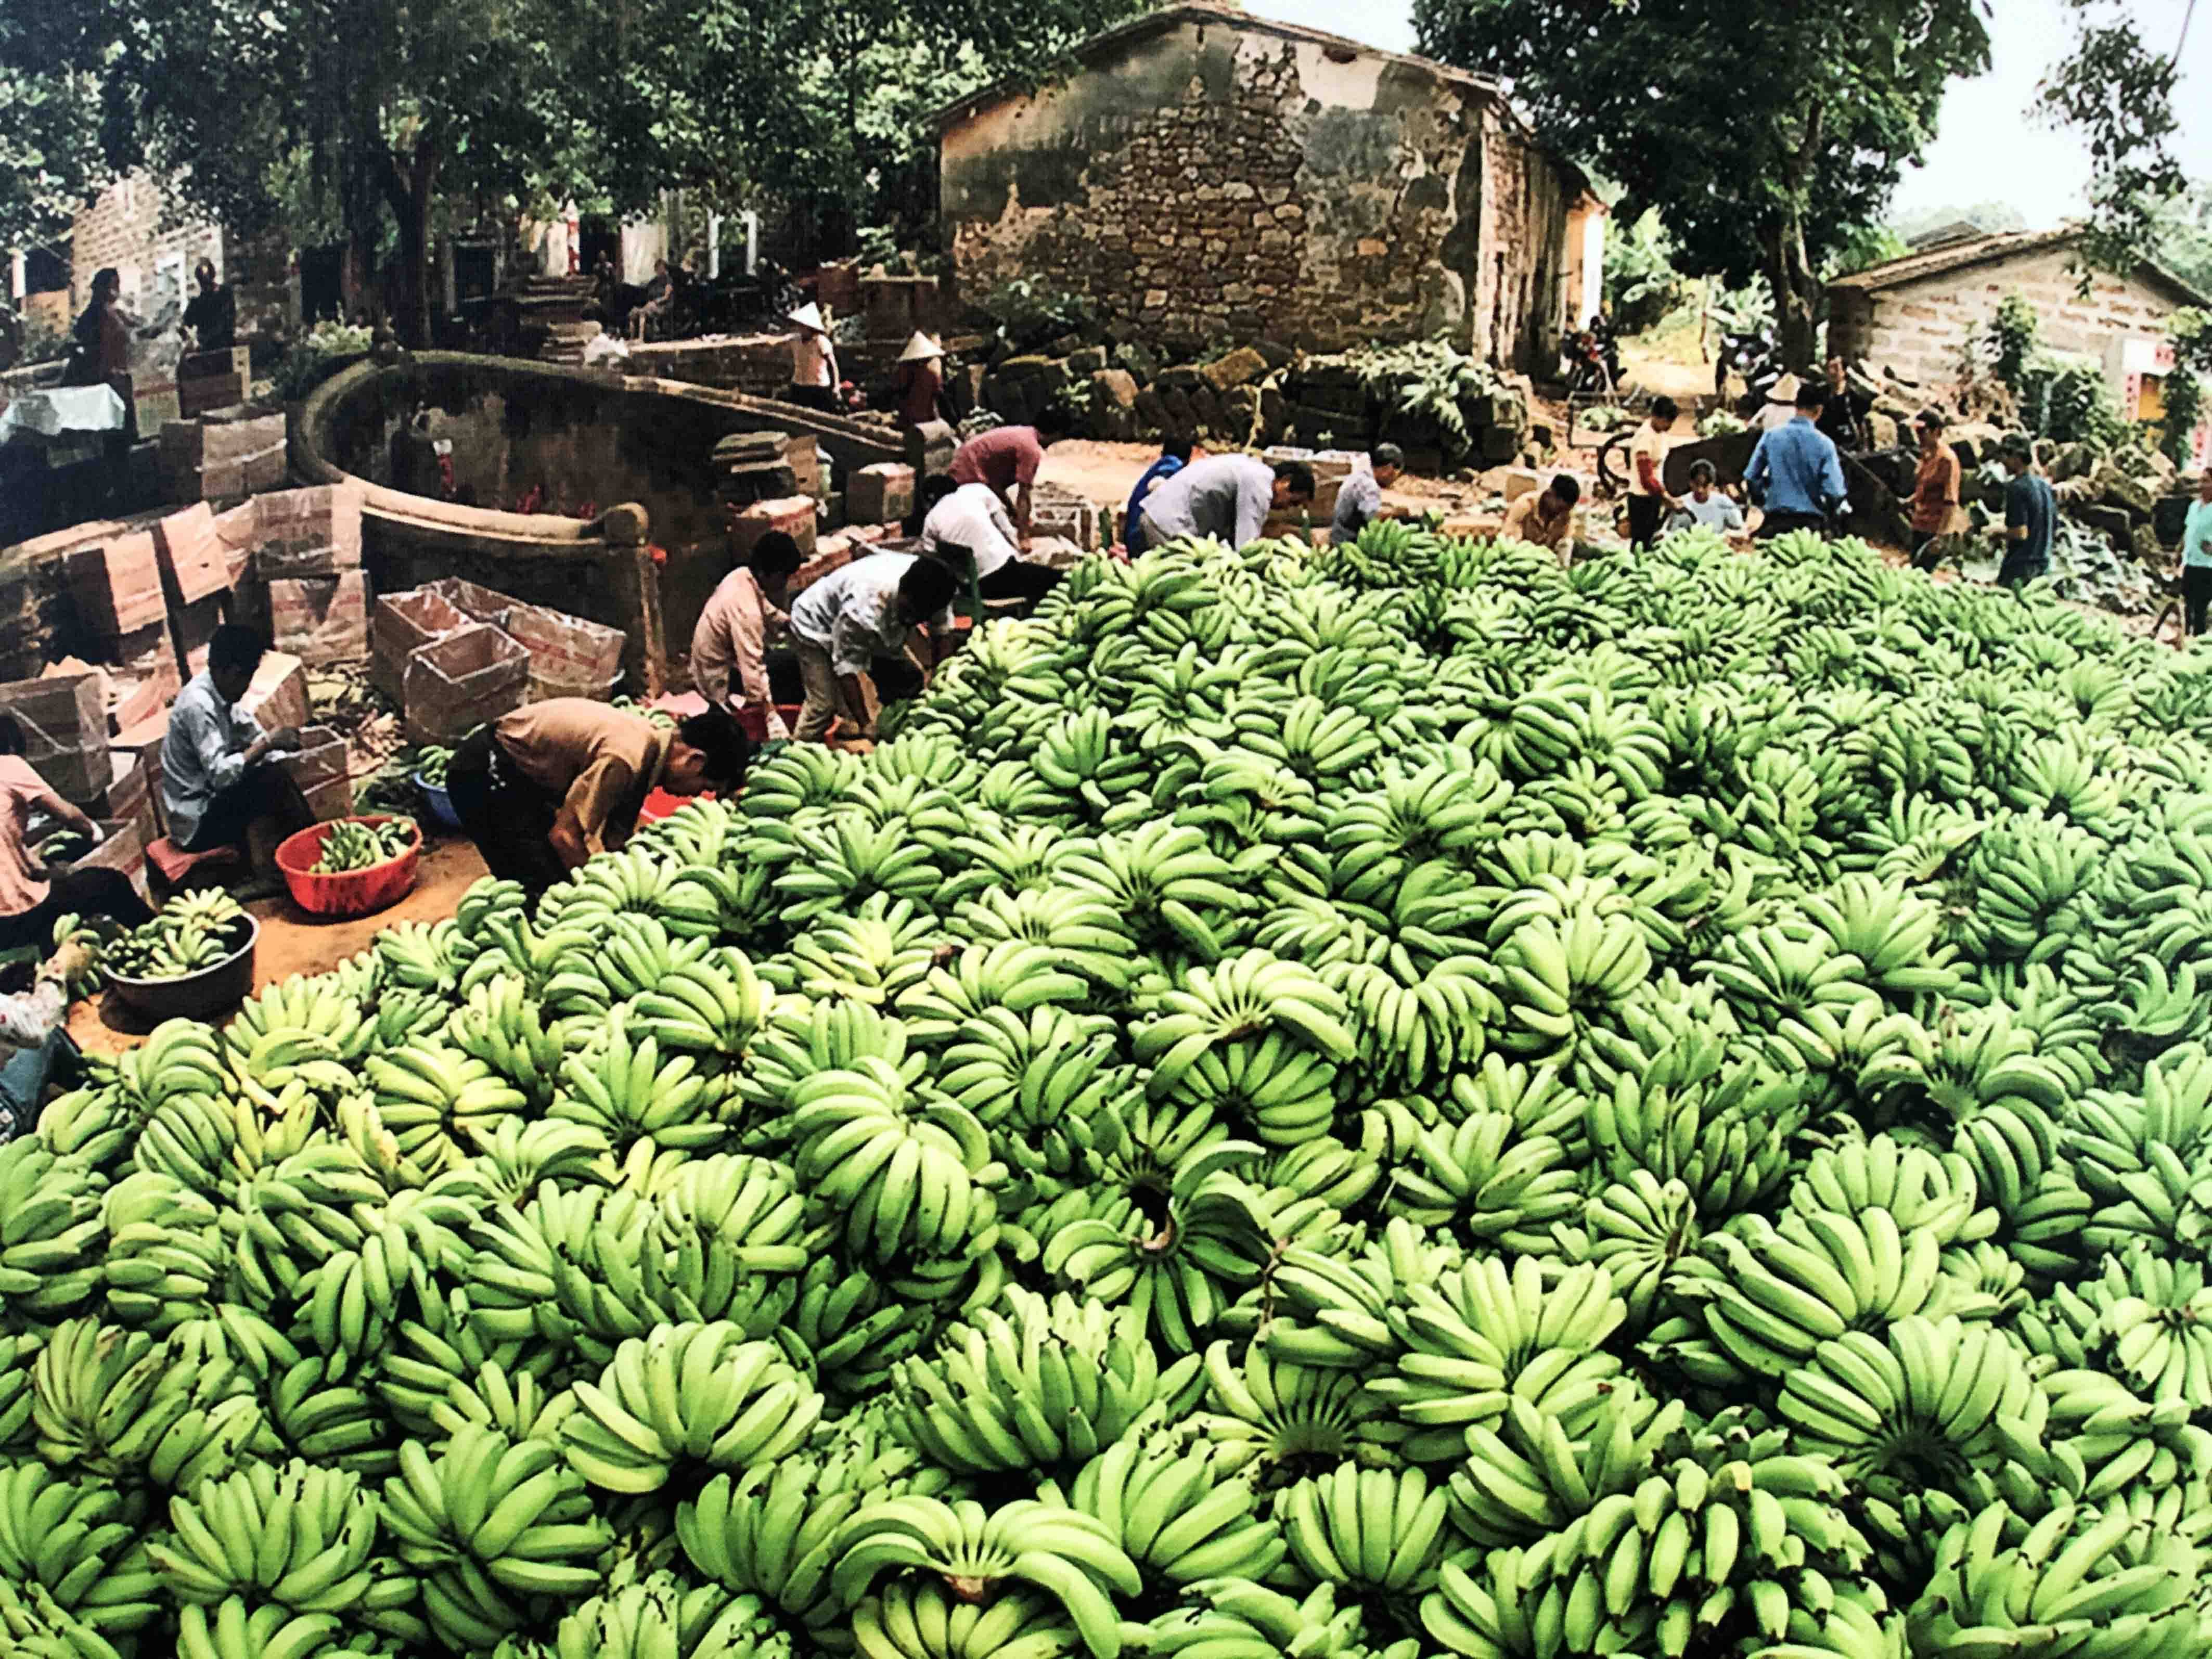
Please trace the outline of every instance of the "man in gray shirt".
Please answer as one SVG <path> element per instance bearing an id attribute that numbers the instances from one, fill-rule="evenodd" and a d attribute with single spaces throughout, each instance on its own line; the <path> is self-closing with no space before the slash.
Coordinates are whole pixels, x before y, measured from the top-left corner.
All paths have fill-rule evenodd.
<path id="1" fill-rule="evenodd" d="M 1332 524 L 1331 544 L 1344 545 L 1355 542 L 1366 525 L 1382 515 L 1382 493 L 1403 474 L 1404 460 L 1402 450 L 1393 443 L 1377 444 L 1370 453 L 1370 468 L 1356 470 L 1340 483 Z"/>
<path id="2" fill-rule="evenodd" d="M 1217 538 L 1238 549 L 1261 538 L 1269 513 L 1311 501 L 1316 489 L 1311 468 L 1297 460 L 1270 463 L 1248 454 L 1231 453 L 1195 461 L 1155 485 L 1143 504 L 1145 544 L 1152 550 L 1177 537 Z"/>

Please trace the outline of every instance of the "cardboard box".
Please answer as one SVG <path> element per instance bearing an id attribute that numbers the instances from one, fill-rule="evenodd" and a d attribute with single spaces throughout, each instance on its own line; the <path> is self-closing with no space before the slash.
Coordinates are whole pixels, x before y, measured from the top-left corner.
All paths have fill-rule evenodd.
<path id="1" fill-rule="evenodd" d="M 915 501 L 915 477 L 912 468 L 900 463 L 883 462 L 864 467 L 849 475 L 846 491 L 848 516 L 854 523 L 882 524 L 903 520 L 913 512 Z"/>
<path id="2" fill-rule="evenodd" d="M 622 631 L 543 606 L 518 603 L 508 611 L 503 630 L 530 653 L 532 672 L 525 700 L 534 702 L 560 696 L 609 697 L 621 681 L 626 635 Z"/>
<path id="3" fill-rule="evenodd" d="M 125 875 L 140 897 L 150 902 L 145 851 L 152 838 L 143 818 L 96 819 L 103 834 L 101 842 L 72 863 L 73 869 L 111 869 Z"/>
<path id="4" fill-rule="evenodd" d="M 102 662 L 92 665 L 72 657 L 44 670 L 44 678 L 58 678 L 74 673 L 95 672 L 104 679 L 102 694 L 111 730 L 117 731 L 161 713 L 181 689 L 182 680 L 167 628 L 157 623 L 115 641 L 103 642 Z"/>
<path id="5" fill-rule="evenodd" d="M 134 757 L 145 776 L 148 796 L 157 836 L 167 833 L 167 812 L 163 798 L 164 774 L 162 758 L 167 728 L 167 712 L 148 717 L 125 728 L 111 741 L 111 753 Z"/>
<path id="6" fill-rule="evenodd" d="M 97 672 L 39 678 L 0 684 L 0 709 L 15 717 L 26 738 L 26 758 L 57 792 L 73 800 L 106 785 L 112 769 L 107 744 L 105 677 Z"/>
<path id="7" fill-rule="evenodd" d="M 472 621 L 496 627 L 503 625 L 507 611 L 519 602 L 512 597 L 459 577 L 439 579 L 415 591 L 434 593 Z"/>
<path id="8" fill-rule="evenodd" d="M 373 685 L 395 702 L 400 701 L 405 665 L 416 649 L 468 624 L 473 619 L 434 588 L 419 588 L 378 597 L 370 621 L 370 677 Z"/>
<path id="9" fill-rule="evenodd" d="M 359 569 L 361 562 L 361 518 L 363 491 L 357 486 L 325 485 L 257 495 L 252 503 L 258 516 L 254 567 L 264 580 L 335 577 Z"/>
<path id="10" fill-rule="evenodd" d="M 167 599 L 172 606 L 195 603 L 230 590 L 232 580 L 225 543 L 216 532 L 215 516 L 204 501 L 183 511 L 163 518 L 155 527 L 155 538 Z"/>
<path id="11" fill-rule="evenodd" d="M 89 630 L 111 637 L 123 635 L 161 620 L 167 614 L 154 534 L 148 529 L 118 533 L 71 551 L 67 556 L 66 574 L 81 620 Z"/>
<path id="12" fill-rule="evenodd" d="M 354 804 L 353 787 L 349 778 L 339 776 L 302 792 L 312 811 L 318 822 L 327 822 L 353 815 Z"/>
<path id="13" fill-rule="evenodd" d="M 228 589 L 193 604 L 176 605 L 169 618 L 175 657 L 185 677 L 195 676 L 205 670 L 208 650 L 215 631 L 232 612 L 232 597 Z"/>
<path id="14" fill-rule="evenodd" d="M 283 771 L 306 793 L 336 781 L 349 782 L 348 744 L 334 728 L 313 725 L 301 729 L 302 746 L 298 751 L 282 757 L 278 763 Z"/>
<path id="15" fill-rule="evenodd" d="M 252 570 L 259 516 L 253 502 L 250 501 L 212 515 L 212 522 L 228 574 L 228 585 L 235 590 Z"/>
<path id="16" fill-rule="evenodd" d="M 268 583 L 271 632 L 276 647 L 310 665 L 319 665 L 358 659 L 368 654 L 367 577 L 356 568 L 333 578 L 271 579 Z"/>
<path id="17" fill-rule="evenodd" d="M 143 818 L 150 824 L 147 775 L 133 753 L 103 749 L 100 758 L 107 769 L 94 786 L 79 793 L 57 790 L 94 819 L 136 820 Z"/>
<path id="18" fill-rule="evenodd" d="M 420 648 L 409 661 L 403 680 L 404 726 L 411 742 L 447 744 L 456 743 L 477 728 L 521 705 L 526 690 L 530 662 L 527 653 L 501 629 L 486 624 L 473 624 Z"/>
<path id="19" fill-rule="evenodd" d="M 813 556 L 817 533 L 817 504 L 811 496 L 801 495 L 753 503 L 730 516 L 730 542 L 733 561 L 742 561 L 762 538 L 772 531 L 781 531 L 792 536 L 798 544 L 803 560 Z"/>
<path id="20" fill-rule="evenodd" d="M 240 712 L 252 716 L 265 732 L 289 726 L 303 729 L 310 724 L 312 711 L 304 665 L 297 657 L 276 650 L 265 653 L 247 690 L 238 704 Z"/>

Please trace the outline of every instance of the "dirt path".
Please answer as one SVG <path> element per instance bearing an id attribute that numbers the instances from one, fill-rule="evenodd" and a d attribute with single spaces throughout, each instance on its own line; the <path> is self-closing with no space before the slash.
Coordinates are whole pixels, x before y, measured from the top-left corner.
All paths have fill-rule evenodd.
<path id="1" fill-rule="evenodd" d="M 471 842 L 456 837 L 434 842 L 425 849 L 414 890 L 399 904 L 373 916 L 343 922 L 307 917 L 284 898 L 257 902 L 247 907 L 263 924 L 254 958 L 256 992 L 293 975 L 325 973 L 372 945 L 379 932 L 404 921 L 434 921 L 453 915 L 461 895 L 486 872 L 482 859 Z M 81 1001 L 70 1010 L 70 1035 L 87 1053 L 113 1054 L 134 1046 L 151 1027 L 107 994 Z"/>

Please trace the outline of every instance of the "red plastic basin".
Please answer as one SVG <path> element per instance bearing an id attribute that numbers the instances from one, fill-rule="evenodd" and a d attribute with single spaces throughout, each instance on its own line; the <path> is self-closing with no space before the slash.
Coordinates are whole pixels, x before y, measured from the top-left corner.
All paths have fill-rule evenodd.
<path id="1" fill-rule="evenodd" d="M 338 918 L 357 917 L 374 913 L 396 902 L 412 889 L 422 847 L 420 829 L 410 821 L 410 845 L 399 855 L 363 870 L 335 874 L 313 872 L 325 837 L 340 819 L 312 826 L 287 838 L 276 851 L 276 861 L 295 903 L 309 915 Z M 352 821 L 377 825 L 391 821 L 390 815 L 367 815 Z"/>

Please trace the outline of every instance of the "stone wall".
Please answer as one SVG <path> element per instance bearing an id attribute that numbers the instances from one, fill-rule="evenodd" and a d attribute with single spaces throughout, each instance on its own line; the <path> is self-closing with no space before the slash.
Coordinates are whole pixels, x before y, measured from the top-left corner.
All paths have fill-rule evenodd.
<path id="1" fill-rule="evenodd" d="M 1961 347 L 1989 320 L 2007 295 L 2019 292 L 2037 307 L 2044 342 L 2056 350 L 2087 356 L 2115 368 L 2108 355 L 2118 342 L 2128 338 L 2162 339 L 2165 319 L 2187 301 L 2155 276 L 2122 279 L 2100 273 L 2085 298 L 2063 248 L 2052 248 L 1966 269 L 1941 273 L 1876 293 L 1840 288 L 1832 294 L 1831 337 L 1836 348 L 1852 359 L 1926 385 L 1956 380 Z"/>
<path id="2" fill-rule="evenodd" d="M 1250 21 L 1187 17 L 1116 42 L 1084 70 L 1033 95 L 1000 100 L 954 118 L 942 137 L 941 198 L 963 298 L 971 304 L 1000 282 L 1020 276 L 1058 283 L 1089 296 L 1107 333 L 1181 351 L 1230 340 L 1266 339 L 1325 351 L 1372 341 L 1444 338 L 1478 356 L 1510 361 L 1554 349 L 1563 305 L 1566 210 L 1579 196 L 1560 169 L 1528 143 L 1497 97 L 1411 59 L 1338 48 Z"/>
<path id="3" fill-rule="evenodd" d="M 182 264 L 179 299 L 190 290 L 191 268 L 203 257 L 214 258 L 220 271 L 223 264 L 222 236 L 215 224 L 203 221 L 164 226 L 164 195 L 157 182 L 143 173 L 133 173 L 110 185 L 75 217 L 72 234 L 71 279 L 72 315 L 88 303 L 93 278 L 103 266 L 118 269 L 125 305 L 149 319 L 161 305 L 162 270 Z"/>

